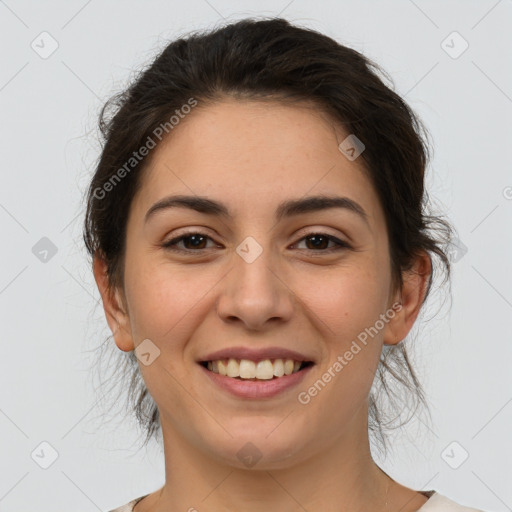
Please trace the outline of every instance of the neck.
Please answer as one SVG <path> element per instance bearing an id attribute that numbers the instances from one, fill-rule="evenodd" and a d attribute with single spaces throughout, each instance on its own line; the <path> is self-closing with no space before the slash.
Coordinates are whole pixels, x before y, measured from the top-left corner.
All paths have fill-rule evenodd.
<path id="1" fill-rule="evenodd" d="M 353 512 L 372 510 L 376 512 L 386 512 L 391 509 L 385 506 L 387 495 L 394 481 L 376 465 L 371 456 L 367 431 L 358 426 L 349 437 L 347 433 L 298 463 L 277 469 L 265 467 L 258 469 L 258 464 L 249 469 L 240 469 L 226 464 L 205 454 L 192 445 L 175 430 L 163 429 L 166 476 L 164 487 L 138 504 L 134 512 L 158 512 L 178 510 L 228 512 L 239 510 L 250 512 L 260 512 L 264 510 L 279 510 L 283 512 L 294 512 L 308 510 L 321 510 L 325 512 L 349 510 Z M 356 433 L 364 432 L 363 436 Z"/>

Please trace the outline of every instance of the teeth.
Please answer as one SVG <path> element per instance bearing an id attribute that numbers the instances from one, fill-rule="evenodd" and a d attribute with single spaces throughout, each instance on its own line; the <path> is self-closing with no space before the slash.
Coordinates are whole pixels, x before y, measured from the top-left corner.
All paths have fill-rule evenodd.
<path id="1" fill-rule="evenodd" d="M 244 359 L 239 360 L 231 358 L 228 360 L 222 360 L 210 361 L 206 364 L 209 370 L 224 376 L 228 376 L 233 378 L 267 380 L 273 379 L 274 377 L 280 377 L 298 372 L 302 362 L 289 359 L 277 359 L 273 361 L 268 359 L 257 362 Z"/>
<path id="2" fill-rule="evenodd" d="M 229 359 L 227 366 L 227 376 L 232 377 L 239 377 L 239 363 L 234 359 Z"/>
<path id="3" fill-rule="evenodd" d="M 241 360 L 239 366 L 239 376 L 242 378 L 255 378 L 256 376 L 256 365 L 253 361 L 245 360 Z M 259 362 L 258 365 L 259 367 Z"/>
<path id="4" fill-rule="evenodd" d="M 274 376 L 278 377 L 282 377 L 284 374 L 284 363 L 282 359 L 277 359 L 274 361 L 273 368 L 273 372 Z"/>
<path id="5" fill-rule="evenodd" d="M 271 361 L 267 359 L 268 360 L 259 361 L 256 366 L 256 373 L 255 378 L 262 380 L 268 380 L 274 378 L 273 371 L 273 365 Z"/>
<path id="6" fill-rule="evenodd" d="M 218 370 L 219 374 L 224 375 L 222 376 L 227 376 L 227 365 L 223 363 L 225 362 L 221 360 L 219 360 L 218 363 Z"/>

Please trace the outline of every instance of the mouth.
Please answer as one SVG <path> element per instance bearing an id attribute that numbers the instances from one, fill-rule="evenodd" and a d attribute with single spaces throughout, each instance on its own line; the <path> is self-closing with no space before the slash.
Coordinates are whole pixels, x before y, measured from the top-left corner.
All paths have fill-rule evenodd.
<path id="1" fill-rule="evenodd" d="M 314 361 L 283 358 L 269 359 L 263 359 L 253 356 L 253 359 L 238 359 L 234 357 L 202 361 L 198 361 L 198 366 L 206 377 L 219 389 L 239 399 L 264 400 L 271 399 L 280 395 L 291 396 L 285 394 L 298 386 L 306 377 L 315 365 Z"/>
<path id="2" fill-rule="evenodd" d="M 228 358 L 204 361 L 198 363 L 210 372 L 242 381 L 261 381 L 278 380 L 293 374 L 301 372 L 314 365 L 313 361 L 302 361 L 291 359 L 285 359 L 281 358 L 256 360 Z"/>

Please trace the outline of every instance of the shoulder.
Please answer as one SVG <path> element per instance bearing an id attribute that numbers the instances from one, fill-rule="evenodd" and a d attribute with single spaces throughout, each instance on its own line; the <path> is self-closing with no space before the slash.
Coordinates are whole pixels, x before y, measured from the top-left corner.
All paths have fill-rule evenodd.
<path id="1" fill-rule="evenodd" d="M 140 501 L 148 495 L 144 495 L 134 499 L 128 503 L 119 507 L 115 508 L 107 512 L 132 512 L 135 505 Z"/>
<path id="2" fill-rule="evenodd" d="M 437 492 L 433 492 L 430 497 L 425 503 L 417 512 L 486 512 L 479 509 L 472 508 L 465 505 L 463 505 L 452 500 L 446 496 L 441 494 Z"/>

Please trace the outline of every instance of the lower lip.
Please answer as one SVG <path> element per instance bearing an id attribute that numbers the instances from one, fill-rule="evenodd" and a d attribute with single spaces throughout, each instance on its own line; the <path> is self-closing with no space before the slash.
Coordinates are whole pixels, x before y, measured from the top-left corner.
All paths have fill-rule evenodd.
<path id="1" fill-rule="evenodd" d="M 245 380 L 224 376 L 211 371 L 199 364 L 200 367 L 215 384 L 234 395 L 238 397 L 251 399 L 268 398 L 273 397 L 284 391 L 289 389 L 298 384 L 302 381 L 313 365 L 311 365 L 295 373 L 277 378 L 266 380 L 254 380 L 256 381 Z"/>

